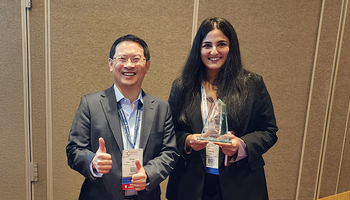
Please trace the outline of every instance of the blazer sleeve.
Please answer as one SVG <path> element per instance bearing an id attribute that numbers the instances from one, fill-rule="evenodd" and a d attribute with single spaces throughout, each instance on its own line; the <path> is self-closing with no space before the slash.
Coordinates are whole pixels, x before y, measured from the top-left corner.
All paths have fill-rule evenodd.
<path id="1" fill-rule="evenodd" d="M 257 97 L 252 105 L 250 114 L 248 116 L 241 139 L 243 139 L 247 146 L 248 160 L 248 164 L 258 159 L 276 143 L 278 138 L 276 134 L 278 128 L 276 124 L 276 120 L 273 107 L 271 98 L 263 81 L 261 76 L 259 76 L 258 83 L 260 87 L 259 88 Z"/>
<path id="2" fill-rule="evenodd" d="M 151 191 L 157 187 L 170 173 L 174 168 L 177 160 L 179 156 L 178 151 L 176 145 L 176 140 L 172 118 L 169 105 L 167 102 L 163 101 L 158 105 L 156 109 L 156 113 L 153 126 L 163 127 L 157 135 L 152 137 L 161 137 L 162 141 L 161 147 L 159 153 L 157 148 L 153 148 L 153 144 L 148 144 L 148 147 L 146 147 L 145 151 L 154 151 L 150 154 L 155 153 L 159 154 L 155 157 L 150 159 L 144 167 L 148 177 L 150 183 L 147 190 Z M 157 138 L 153 138 L 149 143 L 156 142 Z"/>

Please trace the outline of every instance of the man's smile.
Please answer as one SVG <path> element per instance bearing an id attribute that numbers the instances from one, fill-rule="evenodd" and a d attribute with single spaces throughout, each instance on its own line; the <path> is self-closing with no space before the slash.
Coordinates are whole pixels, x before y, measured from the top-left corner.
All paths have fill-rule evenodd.
<path id="1" fill-rule="evenodd" d="M 123 72 L 125 73 L 121 73 L 125 76 L 133 76 L 137 74 L 133 72 Z"/>

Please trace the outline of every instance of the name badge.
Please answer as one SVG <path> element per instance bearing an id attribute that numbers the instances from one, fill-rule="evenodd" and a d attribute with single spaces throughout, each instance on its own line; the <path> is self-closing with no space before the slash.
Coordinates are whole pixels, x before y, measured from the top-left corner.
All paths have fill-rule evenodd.
<path id="1" fill-rule="evenodd" d="M 219 175 L 218 163 L 220 162 L 218 160 L 219 156 L 219 146 L 214 144 L 211 142 L 209 142 L 206 148 L 206 173 L 214 174 L 215 175 Z"/>
<path id="2" fill-rule="evenodd" d="M 131 185 L 132 175 L 135 174 L 136 167 L 135 163 L 136 159 L 139 159 L 140 163 L 143 164 L 143 149 L 131 149 L 127 150 L 123 150 L 122 155 L 122 189 L 125 190 L 130 190 L 135 188 Z"/>

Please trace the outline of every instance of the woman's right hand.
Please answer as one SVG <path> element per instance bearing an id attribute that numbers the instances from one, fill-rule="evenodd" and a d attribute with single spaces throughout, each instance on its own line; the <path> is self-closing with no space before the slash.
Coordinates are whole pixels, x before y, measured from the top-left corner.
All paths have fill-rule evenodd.
<path id="1" fill-rule="evenodd" d="M 200 140 L 196 139 L 202 135 L 200 134 L 191 134 L 186 137 L 186 148 L 189 149 L 187 148 L 192 148 L 193 150 L 198 151 L 203 149 L 207 146 L 208 142 L 209 141 Z"/>

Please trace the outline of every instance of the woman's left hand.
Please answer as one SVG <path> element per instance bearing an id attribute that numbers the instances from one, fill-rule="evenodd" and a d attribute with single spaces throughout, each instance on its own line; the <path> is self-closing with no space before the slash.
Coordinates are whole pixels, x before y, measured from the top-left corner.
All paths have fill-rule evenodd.
<path id="1" fill-rule="evenodd" d="M 225 143 L 213 142 L 213 144 L 220 146 L 224 154 L 230 157 L 237 153 L 240 143 L 237 137 L 233 134 L 232 134 L 233 132 L 232 131 L 229 135 L 228 133 L 229 139 L 232 142 L 230 143 Z"/>

